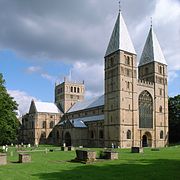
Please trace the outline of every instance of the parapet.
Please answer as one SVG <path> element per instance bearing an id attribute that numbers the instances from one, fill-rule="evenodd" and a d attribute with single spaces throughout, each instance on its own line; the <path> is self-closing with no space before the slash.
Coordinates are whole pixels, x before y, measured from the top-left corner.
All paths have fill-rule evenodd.
<path id="1" fill-rule="evenodd" d="M 152 82 L 147 81 L 143 80 L 138 79 L 140 80 L 138 80 L 138 85 L 143 86 L 150 87 L 154 87 L 154 83 Z"/>

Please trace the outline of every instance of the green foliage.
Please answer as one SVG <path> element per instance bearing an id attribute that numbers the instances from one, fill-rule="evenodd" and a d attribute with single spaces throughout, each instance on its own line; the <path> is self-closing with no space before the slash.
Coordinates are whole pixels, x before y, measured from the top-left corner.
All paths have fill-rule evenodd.
<path id="1" fill-rule="evenodd" d="M 169 139 L 170 143 L 175 142 L 180 142 L 180 95 L 178 95 L 174 97 L 170 97 L 169 100 Z"/>
<path id="2" fill-rule="evenodd" d="M 4 85 L 5 84 L 5 80 L 3 78 L 2 74 L 0 74 L 0 144 L 9 144 L 13 142 L 17 139 L 17 135 L 18 123 L 18 119 L 17 119 L 15 110 L 17 110 L 17 104 L 9 94 L 8 94 L 6 89 Z"/>

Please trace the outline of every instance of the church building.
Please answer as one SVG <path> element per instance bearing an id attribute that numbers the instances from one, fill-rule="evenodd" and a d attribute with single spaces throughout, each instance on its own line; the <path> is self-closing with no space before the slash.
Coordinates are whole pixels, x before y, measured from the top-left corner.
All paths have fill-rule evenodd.
<path id="1" fill-rule="evenodd" d="M 62 83 L 55 86 L 55 105 L 60 110 L 50 113 L 48 106 L 44 106 L 44 111 L 40 113 L 48 114 L 46 120 L 42 120 L 43 123 L 51 121 L 47 120 L 52 116 L 56 118 L 52 127 L 47 131 L 43 130 L 47 125 L 42 126 L 38 132 L 33 132 L 33 138 L 37 143 L 41 143 L 40 138 L 45 137 L 47 143 L 52 142 L 52 143 L 62 145 L 64 142 L 68 146 L 103 147 L 111 147 L 113 143 L 115 147 L 126 148 L 136 146 L 163 147 L 168 145 L 168 103 L 167 80 L 167 64 L 155 33 L 151 25 L 138 66 L 137 65 L 137 55 L 121 12 L 119 12 L 104 58 L 105 70 L 105 86 L 104 95 L 88 100 L 84 100 L 85 87 L 84 83 L 70 82 L 66 80 Z M 38 111 L 32 111 L 32 107 L 30 107 L 30 111 L 26 116 L 27 122 L 30 116 L 32 122 L 35 116 L 33 125 L 30 129 L 36 129 L 36 123 L 38 115 Z M 24 134 L 27 130 L 27 126 L 23 126 Z M 39 103 L 32 103 L 31 106 L 36 106 Z M 42 130 L 43 136 L 41 135 Z"/>

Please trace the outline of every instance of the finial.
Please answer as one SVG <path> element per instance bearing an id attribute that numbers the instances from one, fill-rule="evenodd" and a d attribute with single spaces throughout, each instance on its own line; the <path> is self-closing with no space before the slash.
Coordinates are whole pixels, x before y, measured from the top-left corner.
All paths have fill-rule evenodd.
<path id="1" fill-rule="evenodd" d="M 153 24 L 152 16 L 151 19 L 151 29 Z"/>
<path id="2" fill-rule="evenodd" d="M 119 14 L 121 11 L 121 1 L 119 1 Z"/>

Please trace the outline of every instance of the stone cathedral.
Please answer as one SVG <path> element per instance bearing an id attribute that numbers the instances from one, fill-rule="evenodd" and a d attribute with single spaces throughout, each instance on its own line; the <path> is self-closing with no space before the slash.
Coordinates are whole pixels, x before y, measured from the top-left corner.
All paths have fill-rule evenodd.
<path id="1" fill-rule="evenodd" d="M 32 101 L 29 111 L 23 118 L 21 135 L 23 143 L 32 143 L 36 144 L 43 143 L 49 143 L 62 145 L 64 142 L 68 146 L 103 147 L 109 147 L 113 144 L 115 147 L 126 148 L 134 146 L 151 147 L 163 147 L 168 145 L 168 103 L 167 80 L 167 64 L 152 26 L 150 28 L 139 63 L 137 68 L 137 55 L 121 12 L 119 12 L 104 58 L 105 68 L 105 86 L 104 95 L 88 100 L 84 100 L 85 87 L 84 82 L 81 83 L 71 82 L 65 79 L 64 82 L 55 86 L 55 103 L 36 102 Z"/>

